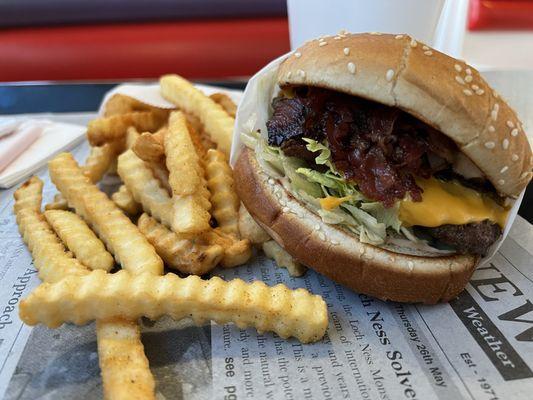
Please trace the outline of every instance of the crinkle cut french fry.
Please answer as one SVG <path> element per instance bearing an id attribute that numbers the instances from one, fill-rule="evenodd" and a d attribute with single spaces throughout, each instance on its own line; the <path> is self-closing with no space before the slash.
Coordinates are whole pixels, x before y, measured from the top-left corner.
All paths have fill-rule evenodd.
<path id="1" fill-rule="evenodd" d="M 68 210 L 68 204 L 67 202 L 60 193 L 59 193 L 54 196 L 54 198 L 52 202 L 45 205 L 45 210 Z"/>
<path id="2" fill-rule="evenodd" d="M 95 319 L 105 319 L 119 315 L 128 320 L 134 320 L 142 315 L 154 320 L 166 314 L 177 320 L 191 316 L 196 323 L 203 323 L 208 320 L 223 323 L 234 322 L 239 328 L 254 327 L 260 332 L 273 331 L 283 338 L 294 336 L 304 343 L 315 341 L 323 337 L 328 324 L 327 306 L 321 296 L 313 295 L 304 289 L 291 290 L 282 284 L 269 287 L 259 280 L 248 284 L 238 278 L 228 282 L 216 277 L 204 281 L 193 274 L 184 279 L 170 273 L 159 277 L 149 274 L 133 275 L 123 270 L 111 275 L 97 269 L 85 276 L 80 277 L 72 276 L 54 284 L 42 284 L 20 303 L 19 313 L 22 320 L 28 325 L 45 324 L 50 327 L 56 327 L 66 322 L 82 324 Z"/>
<path id="3" fill-rule="evenodd" d="M 224 254 L 224 250 L 221 246 L 203 241 L 191 235 L 182 235 L 174 233 L 151 217 L 146 214 L 142 214 L 137 223 L 140 230 L 147 238 L 168 266 L 188 274 L 202 275 L 212 270 L 221 260 Z"/>
<path id="4" fill-rule="evenodd" d="M 91 269 L 102 269 L 109 272 L 115 264 L 112 256 L 105 248 L 104 244 L 98 239 L 94 233 L 80 217 L 70 211 L 56 210 L 49 210 L 44 213 L 46 219 L 56 233 L 80 262 Z"/>
<path id="5" fill-rule="evenodd" d="M 216 228 L 205 232 L 202 234 L 203 238 L 211 243 L 221 245 L 224 250 L 224 256 L 221 261 L 220 265 L 225 268 L 230 268 L 244 264 L 251 258 L 252 252 L 250 241 L 246 239 L 242 240 L 237 240 L 234 236 L 226 234 L 218 228 Z"/>
<path id="6" fill-rule="evenodd" d="M 210 149 L 207 153 L 205 163 L 207 182 L 207 186 L 211 194 L 212 214 L 218 223 L 221 230 L 226 233 L 231 234 L 238 238 L 240 236 L 238 225 L 238 213 L 240 201 L 234 189 L 234 184 L 232 171 L 223 153 L 215 149 Z"/>
<path id="7" fill-rule="evenodd" d="M 54 282 L 59 280 L 68 275 L 80 275 L 89 273 L 89 270 L 68 252 L 40 212 L 43 182 L 37 177 L 33 177 L 15 191 L 15 212 L 19 230 L 33 257 L 35 267 L 39 272 L 39 276 L 43 281 L 50 282 Z"/>
<path id="8" fill-rule="evenodd" d="M 202 138 L 197 130 L 187 121 L 186 122 L 187 130 L 188 130 L 190 138 L 192 142 L 197 154 L 200 159 L 200 162 L 204 160 L 207 152 L 207 148 L 206 148 L 202 139 Z"/>
<path id="9" fill-rule="evenodd" d="M 271 239 L 267 232 L 257 223 L 249 213 L 243 204 L 241 203 L 239 210 L 239 231 L 242 238 L 247 239 L 253 244 L 261 244 Z"/>
<path id="10" fill-rule="evenodd" d="M 140 329 L 136 323 L 116 318 L 109 320 L 96 322 L 96 327 L 99 361 L 103 381 L 104 399 L 154 399 L 155 382 L 149 368 L 149 362 L 144 352 L 144 348 L 140 338 Z"/>
<path id="11" fill-rule="evenodd" d="M 209 221 L 210 217 L 205 205 L 208 200 L 200 196 L 190 195 L 188 196 L 178 197 L 174 196 L 172 200 L 174 214 L 171 229 L 176 232 L 183 233 L 199 233 L 210 229 Z"/>
<path id="12" fill-rule="evenodd" d="M 199 158 L 196 152 L 187 127 L 185 118 L 182 112 L 177 111 L 170 114 L 168 131 L 164 138 L 164 148 L 167 168 L 170 172 L 169 181 L 174 194 L 182 196 L 196 193 L 201 185 L 202 172 Z"/>
<path id="13" fill-rule="evenodd" d="M 174 112 L 170 114 L 168 129 L 164 139 L 165 158 L 167 167 L 169 171 L 169 183 L 172 190 L 172 198 L 174 210 L 174 220 L 171 227 L 175 232 L 188 233 L 198 233 L 209 229 L 210 215 L 208 211 L 211 207 L 202 164 L 195 149 L 189 134 L 185 118 L 183 112 Z"/>
<path id="14" fill-rule="evenodd" d="M 307 268 L 298 262 L 288 253 L 272 239 L 262 244 L 262 248 L 266 256 L 274 260 L 278 267 L 283 267 L 287 269 L 290 276 L 299 277 L 305 274 Z"/>
<path id="15" fill-rule="evenodd" d="M 162 273 L 163 267 L 163 262 L 154 249 L 138 229 L 120 210 L 110 199 L 85 177 L 70 153 L 62 153 L 49 162 L 49 170 L 52 181 L 74 209 L 81 216 L 88 222 L 116 259 L 124 268 L 133 272 L 148 271 L 158 274 Z"/>
<path id="16" fill-rule="evenodd" d="M 223 108 L 196 88 L 188 81 L 177 75 L 167 75 L 160 78 L 160 85 L 162 96 L 179 107 L 178 108 L 199 118 L 205 130 L 217 145 L 217 148 L 223 152 L 229 159 L 234 123 L 234 119 L 226 113 Z"/>
<path id="17" fill-rule="evenodd" d="M 143 207 L 138 203 L 137 203 L 130 192 L 125 185 L 121 185 L 116 192 L 112 194 L 111 198 L 116 205 L 127 214 L 130 216 L 135 216 L 141 213 Z"/>
<path id="18" fill-rule="evenodd" d="M 118 157 L 118 172 L 125 185 L 131 193 L 135 200 L 142 205 L 143 209 L 159 221 L 169 227 L 172 226 L 174 216 L 172 200 L 166 190 L 160 184 L 159 180 L 156 179 L 145 162 L 138 157 L 132 150 L 128 150 Z"/>
<path id="19" fill-rule="evenodd" d="M 163 136 L 162 134 L 158 135 L 147 132 L 143 132 L 135 142 L 132 149 L 138 157 L 145 161 L 150 162 L 159 162 L 163 159 L 165 155 L 164 151 L 163 142 L 159 140 L 159 136 Z"/>
<path id="20" fill-rule="evenodd" d="M 164 161 L 160 162 L 150 162 L 146 163 L 148 167 L 151 171 L 153 175 L 158 181 L 160 185 L 164 188 L 169 196 L 173 193 L 169 183 L 169 172 L 165 165 Z"/>
<path id="21" fill-rule="evenodd" d="M 223 108 L 227 113 L 229 115 L 233 118 L 235 118 L 236 114 L 237 108 L 236 104 L 233 101 L 227 94 L 223 93 L 213 93 L 213 94 L 209 96 L 209 97 Z"/>
<path id="22" fill-rule="evenodd" d="M 204 151 L 211 148 L 216 148 L 216 144 L 206 132 L 205 132 L 201 122 L 198 117 L 189 113 L 185 114 L 187 121 L 189 130 L 191 133 L 191 137 L 195 132 L 198 139 L 201 143 L 203 145 Z M 193 142 L 196 146 L 195 138 L 193 138 Z M 199 154 L 203 154 L 200 151 Z"/>
<path id="23" fill-rule="evenodd" d="M 104 104 L 104 116 L 107 117 L 115 115 L 123 114 L 140 111 L 166 112 L 166 110 L 154 107 L 129 96 L 121 94 L 115 94 Z"/>
<path id="24" fill-rule="evenodd" d="M 15 201 L 14 208 L 15 214 L 19 211 L 23 209 L 28 210 L 39 212 L 41 211 L 42 195 L 43 183 L 38 177 L 34 176 L 25 182 L 15 191 L 14 196 Z"/>
<path id="25" fill-rule="evenodd" d="M 127 130 L 130 126 L 134 126 L 138 131 L 155 131 L 164 123 L 166 116 L 166 112 L 162 113 L 158 113 L 151 111 L 139 111 L 102 118 L 95 119 L 89 122 L 87 132 L 88 139 L 91 145 L 96 146 L 101 146 L 106 143 L 122 140 L 126 137 Z"/>
<path id="26" fill-rule="evenodd" d="M 140 136 L 140 134 L 135 127 L 132 126 L 127 129 L 125 145 L 125 149 L 123 150 L 131 149 L 136 141 Z"/>
<path id="27" fill-rule="evenodd" d="M 81 167 L 84 174 L 89 178 L 91 182 L 96 183 L 100 181 L 116 157 L 117 148 L 117 144 L 113 143 L 107 143 L 100 147 L 91 147 L 89 155 L 86 160 L 84 165 Z"/>

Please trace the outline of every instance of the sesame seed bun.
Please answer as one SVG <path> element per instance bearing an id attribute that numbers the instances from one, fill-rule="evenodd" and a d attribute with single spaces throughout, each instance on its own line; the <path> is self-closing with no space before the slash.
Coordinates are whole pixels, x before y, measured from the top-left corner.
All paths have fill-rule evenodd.
<path id="1" fill-rule="evenodd" d="M 234 168 L 235 187 L 241 200 L 255 220 L 289 253 L 301 263 L 358 292 L 374 296 L 381 299 L 405 302 L 419 302 L 431 304 L 452 299 L 462 291 L 470 278 L 478 261 L 478 257 L 466 255 L 451 255 L 431 257 L 424 255 L 414 255 L 402 254 L 360 242 L 358 237 L 343 229 L 323 222 L 321 218 L 296 199 L 276 180 L 267 176 L 257 161 L 254 152 L 248 149 L 242 149 Z"/>
<path id="2" fill-rule="evenodd" d="M 298 49 L 283 62 L 278 71 L 278 82 L 280 86 L 293 85 L 304 85 L 321 87 L 361 97 L 391 106 L 396 106 L 442 132 L 456 143 L 461 151 L 474 162 L 501 195 L 516 198 L 527 185 L 532 176 L 533 161 L 531 149 L 526 135 L 516 114 L 509 106 L 487 83 L 475 69 L 464 62 L 443 54 L 405 35 L 375 34 L 342 34 L 308 42 Z"/>

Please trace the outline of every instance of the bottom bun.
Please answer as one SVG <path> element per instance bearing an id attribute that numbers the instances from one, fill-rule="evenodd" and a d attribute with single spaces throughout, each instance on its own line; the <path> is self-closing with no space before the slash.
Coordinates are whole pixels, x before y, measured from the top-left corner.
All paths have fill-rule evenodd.
<path id="1" fill-rule="evenodd" d="M 453 299 L 463 290 L 470 278 L 478 262 L 478 257 L 466 255 L 451 255 L 432 257 L 401 254 L 358 241 L 358 237 L 343 229 L 325 223 L 301 202 L 295 198 L 276 180 L 267 176 L 260 166 L 252 150 L 244 149 L 237 160 L 234 170 L 234 177 L 236 189 L 243 203 L 253 217 L 273 238 L 280 245 L 298 261 L 320 273 L 360 293 L 370 295 L 380 299 L 404 302 L 419 302 L 432 304 Z"/>

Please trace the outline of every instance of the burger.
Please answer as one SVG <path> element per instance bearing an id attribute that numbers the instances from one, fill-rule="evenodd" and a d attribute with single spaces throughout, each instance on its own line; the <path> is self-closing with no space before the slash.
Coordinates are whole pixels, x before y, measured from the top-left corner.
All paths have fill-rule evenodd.
<path id="1" fill-rule="evenodd" d="M 245 145 L 234 162 L 236 188 L 245 206 L 254 218 L 286 251 L 303 264 L 358 292 L 393 301 L 434 303 L 452 299 L 462 291 L 480 260 L 493 252 L 502 235 L 510 210 L 532 177 L 532 150 L 517 115 L 472 66 L 437 51 L 405 35 L 340 33 L 336 36 L 312 40 L 286 57 L 274 71 L 274 90 L 259 97 L 257 107 L 267 110 L 266 121 L 252 121 L 249 129 L 241 130 L 241 140 Z"/>

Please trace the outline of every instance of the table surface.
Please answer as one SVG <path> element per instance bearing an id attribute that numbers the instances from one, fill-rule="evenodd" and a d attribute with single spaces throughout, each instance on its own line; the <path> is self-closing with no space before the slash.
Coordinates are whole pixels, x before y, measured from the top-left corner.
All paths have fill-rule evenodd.
<path id="1" fill-rule="evenodd" d="M 84 82 L 74 83 L 39 82 L 35 83 L 8 83 L 0 84 L 0 115 L 22 114 L 29 113 L 56 113 L 89 112 L 97 110 L 103 96 L 108 91 L 121 82 Z M 487 71 L 482 74 L 492 86 L 515 108 L 532 143 L 533 127 L 533 70 L 521 71 Z M 533 183 L 529 186 L 520 209 L 519 214 L 533 224 Z M 199 82 L 235 89 L 244 89 L 247 81 L 237 80 L 231 81 Z"/>

